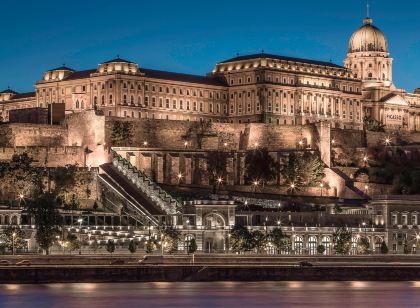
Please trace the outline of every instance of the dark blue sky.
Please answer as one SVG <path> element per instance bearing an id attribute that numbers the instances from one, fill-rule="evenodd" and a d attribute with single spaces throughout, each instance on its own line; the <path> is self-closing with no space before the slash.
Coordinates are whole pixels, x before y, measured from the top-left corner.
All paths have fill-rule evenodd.
<path id="1" fill-rule="evenodd" d="M 263 51 L 270 53 L 321 60 L 331 60 L 342 65 L 346 54 L 348 41 L 352 32 L 360 26 L 365 15 L 365 0 L 351 0 L 241 1 L 228 0 L 196 1 L 188 0 L 170 1 L 80 0 L 62 1 L 2 0 L 0 23 L 1 40 L 0 51 L 0 89 L 9 86 L 18 91 L 31 91 L 36 80 L 40 79 L 44 71 L 64 63 L 75 69 L 96 68 L 98 63 L 113 58 L 117 55 L 136 62 L 142 67 L 198 74 L 208 73 L 216 63 L 236 55 Z M 411 91 L 420 85 L 420 0 L 371 0 L 371 14 L 375 25 L 384 31 L 387 37 L 394 62 L 394 81 L 397 86 Z"/>

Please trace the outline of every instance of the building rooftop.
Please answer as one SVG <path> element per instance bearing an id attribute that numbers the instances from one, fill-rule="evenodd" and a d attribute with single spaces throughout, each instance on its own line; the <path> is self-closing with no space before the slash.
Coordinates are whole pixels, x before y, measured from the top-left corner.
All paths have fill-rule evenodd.
<path id="1" fill-rule="evenodd" d="M 138 71 L 145 74 L 146 77 L 151 78 L 161 79 L 168 80 L 185 82 L 203 84 L 220 86 L 224 86 L 227 84 L 222 81 L 214 77 L 205 76 L 188 74 L 179 73 L 163 71 L 142 68 Z M 95 69 L 89 69 L 91 70 L 76 71 L 72 73 L 62 80 L 69 80 L 89 78 L 92 73 L 96 73 L 98 71 Z"/>
<path id="2" fill-rule="evenodd" d="M 14 95 L 13 95 L 11 99 L 15 100 L 16 99 L 34 98 L 36 97 L 36 93 L 34 92 L 27 92 L 25 93 L 18 93 Z"/>
<path id="3" fill-rule="evenodd" d="M 253 54 L 241 56 L 239 56 L 220 62 L 221 63 L 226 63 L 246 60 L 259 59 L 265 59 L 263 58 L 280 60 L 294 62 L 309 64 L 324 66 L 339 68 L 345 68 L 342 66 L 338 65 L 331 62 L 322 61 L 306 59 L 284 56 L 262 53 L 258 53 L 260 54 Z"/>
<path id="4" fill-rule="evenodd" d="M 163 71 L 148 69 L 140 68 L 140 72 L 144 73 L 146 77 L 160 79 L 185 82 L 203 84 L 219 86 L 226 86 L 226 83 L 219 79 L 212 77 L 197 75 L 188 74 L 171 72 Z"/>

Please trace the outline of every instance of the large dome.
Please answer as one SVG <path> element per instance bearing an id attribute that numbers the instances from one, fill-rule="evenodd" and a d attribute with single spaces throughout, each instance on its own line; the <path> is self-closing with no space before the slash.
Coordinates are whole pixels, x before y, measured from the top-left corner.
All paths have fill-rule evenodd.
<path id="1" fill-rule="evenodd" d="M 364 21 L 364 25 L 354 32 L 350 40 L 348 52 L 350 53 L 357 52 L 388 52 L 388 46 L 387 41 L 384 34 L 381 30 L 376 27 L 372 25 L 372 19 L 366 18 Z"/>

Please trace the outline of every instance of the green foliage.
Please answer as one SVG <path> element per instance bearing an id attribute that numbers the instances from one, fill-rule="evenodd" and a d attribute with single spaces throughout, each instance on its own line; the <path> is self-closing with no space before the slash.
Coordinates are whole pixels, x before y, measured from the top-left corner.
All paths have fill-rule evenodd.
<path id="1" fill-rule="evenodd" d="M 382 255 L 383 254 L 387 254 L 389 251 L 388 247 L 387 246 L 385 241 L 382 241 L 380 249 Z"/>
<path id="2" fill-rule="evenodd" d="M 24 231 L 22 231 L 20 227 L 16 225 L 10 225 L 5 228 L 0 236 L 0 245 L 4 249 L 9 249 L 11 252 L 14 246 L 15 251 L 27 247 L 26 241 L 23 239 L 25 239 L 25 235 Z M 12 235 L 15 234 L 14 236 Z"/>
<path id="3" fill-rule="evenodd" d="M 290 250 L 291 246 L 291 242 L 289 236 L 288 236 L 284 233 L 283 232 L 281 228 L 275 228 L 270 232 L 269 237 L 272 243 L 276 248 L 279 252 L 286 252 Z"/>
<path id="4" fill-rule="evenodd" d="M 256 249 L 258 254 L 259 253 L 260 253 L 266 248 L 268 241 L 266 234 L 258 230 L 256 230 L 251 232 L 251 245 L 252 249 Z"/>
<path id="5" fill-rule="evenodd" d="M 101 249 L 102 249 L 102 245 L 101 247 L 97 240 L 93 240 L 93 241 L 90 246 L 90 247 L 93 251 L 95 253 Z"/>
<path id="6" fill-rule="evenodd" d="M 178 249 L 178 244 L 180 240 L 181 232 L 171 226 L 164 226 L 160 228 L 161 236 L 161 240 L 163 247 L 163 251 L 168 254 L 170 254 L 175 253 Z"/>
<path id="7" fill-rule="evenodd" d="M 246 227 L 238 225 L 235 225 L 232 229 L 230 233 L 230 246 L 232 251 L 235 252 L 244 252 L 249 251 L 253 249 L 252 237 L 250 232 Z"/>
<path id="8" fill-rule="evenodd" d="M 130 252 L 131 253 L 135 253 L 137 249 L 137 243 L 133 240 L 131 240 L 129 244 L 128 248 Z"/>
<path id="9" fill-rule="evenodd" d="M 260 181 L 264 185 L 268 182 L 275 180 L 278 175 L 280 168 L 279 163 L 274 160 L 272 156 L 269 155 L 267 148 L 255 149 L 257 150 L 248 151 L 245 158 L 245 178 L 248 184 L 254 181 Z"/>
<path id="10" fill-rule="evenodd" d="M 47 255 L 49 253 L 49 249 L 53 244 L 56 239 L 56 236 L 60 234 L 60 228 L 62 223 L 62 219 L 58 211 L 58 206 L 55 195 L 46 193 L 33 200 L 28 201 L 27 204 L 28 211 L 34 218 L 37 231 L 35 236 L 38 243 L 41 248 L 46 251 Z"/>
<path id="11" fill-rule="evenodd" d="M 106 245 L 106 248 L 107 252 L 111 253 L 110 254 L 114 253 L 115 249 L 115 245 L 114 241 L 110 239 L 110 241 L 109 239 Z"/>
<path id="12" fill-rule="evenodd" d="M 336 229 L 336 230 L 333 234 L 333 248 L 335 252 L 335 253 L 345 255 L 345 254 L 349 254 L 351 247 L 351 237 L 352 239 L 351 232 L 344 227 L 340 227 Z"/>
<path id="13" fill-rule="evenodd" d="M 357 254 L 367 254 L 369 250 L 369 242 L 367 238 L 365 237 L 360 237 L 357 242 L 357 244 L 356 248 Z"/>
<path id="14" fill-rule="evenodd" d="M 195 238 L 193 238 L 189 240 L 187 249 L 187 253 L 191 254 L 196 252 L 197 248 L 197 246 Z"/>
<path id="15" fill-rule="evenodd" d="M 156 249 L 156 245 L 154 240 L 152 239 L 150 239 L 146 242 L 145 251 L 147 254 L 151 253 Z"/>
<path id="16" fill-rule="evenodd" d="M 39 194 L 42 189 L 42 184 L 41 179 L 38 174 L 38 169 L 32 166 L 34 160 L 26 153 L 21 154 L 14 154 L 10 161 L 4 161 L 0 162 L 0 179 L 5 185 L 7 190 L 11 192 L 16 196 L 22 194 L 26 197 L 34 196 Z"/>
<path id="17" fill-rule="evenodd" d="M 370 117 L 365 117 L 364 120 L 364 129 L 368 131 L 380 132 L 384 132 L 385 130 L 385 125 L 378 121 Z"/>
<path id="18" fill-rule="evenodd" d="M 226 177 L 227 169 L 227 161 L 228 155 L 226 152 L 218 151 L 210 151 L 207 155 L 207 172 L 208 172 L 210 176 L 210 180 L 213 185 L 213 192 L 215 192 L 218 184 L 217 183 L 217 178 L 222 178 L 222 179 Z"/>
<path id="19" fill-rule="evenodd" d="M 316 186 L 325 176 L 324 171 L 324 166 L 318 153 L 305 152 L 304 154 L 298 154 L 290 153 L 288 161 L 284 168 L 281 170 L 281 174 L 285 181 L 286 185 L 295 184 L 296 189 L 299 189 L 301 187 Z"/>
<path id="20" fill-rule="evenodd" d="M 325 246 L 323 245 L 318 245 L 317 248 L 317 252 L 320 254 L 324 254 L 324 253 L 326 250 Z"/>
<path id="21" fill-rule="evenodd" d="M 78 239 L 78 237 L 74 234 L 70 233 L 67 235 L 68 247 L 70 251 L 75 251 L 80 249 L 81 247 L 81 243 Z"/>
<path id="22" fill-rule="evenodd" d="M 128 121 L 122 121 L 116 120 L 118 121 L 114 121 L 110 138 L 111 146 L 128 146 L 132 144 L 134 135 L 133 130 L 133 123 Z"/>

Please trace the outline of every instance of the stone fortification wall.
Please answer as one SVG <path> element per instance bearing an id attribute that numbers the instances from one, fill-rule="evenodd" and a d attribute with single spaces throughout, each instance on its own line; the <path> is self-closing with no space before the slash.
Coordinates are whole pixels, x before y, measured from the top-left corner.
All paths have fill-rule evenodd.
<path id="1" fill-rule="evenodd" d="M 16 123 L 14 124 L 6 124 L 0 126 L 0 146 L 5 147 L 34 146 L 52 147 L 59 146 L 63 146 L 67 145 L 67 131 L 64 127 L 55 125 L 53 126 L 49 125 L 29 124 Z"/>
<path id="2" fill-rule="evenodd" d="M 28 155 L 34 159 L 34 165 L 37 166 L 44 167 L 45 165 L 49 167 L 54 167 L 63 166 L 67 164 L 76 164 L 76 163 L 80 166 L 84 166 L 84 149 L 81 147 L 73 147 L 69 146 L 63 147 L 30 147 L 26 147 L 0 148 L 0 160 L 10 160 L 14 154 L 22 154 L 26 152 Z"/>
<path id="3" fill-rule="evenodd" d="M 317 131 L 314 126 L 279 126 L 260 123 L 237 124 L 223 123 L 211 123 L 211 125 L 204 135 L 201 149 L 211 149 L 224 148 L 225 142 L 228 149 L 243 150 L 254 148 L 257 143 L 259 147 L 266 147 L 270 150 L 285 149 L 294 149 L 299 146 L 299 141 L 304 140 L 305 144 L 314 148 L 317 142 Z M 155 148 L 176 150 L 185 149 L 185 141 L 188 141 L 188 147 L 195 149 L 199 147 L 197 141 L 193 138 L 187 138 L 188 131 L 197 123 L 186 121 L 173 121 L 150 119 L 140 119 L 107 117 L 105 122 L 106 132 L 106 142 L 110 143 L 113 126 L 115 121 L 130 121 L 133 125 L 133 135 L 131 146 L 141 147 L 146 140 L 149 148 Z"/>

